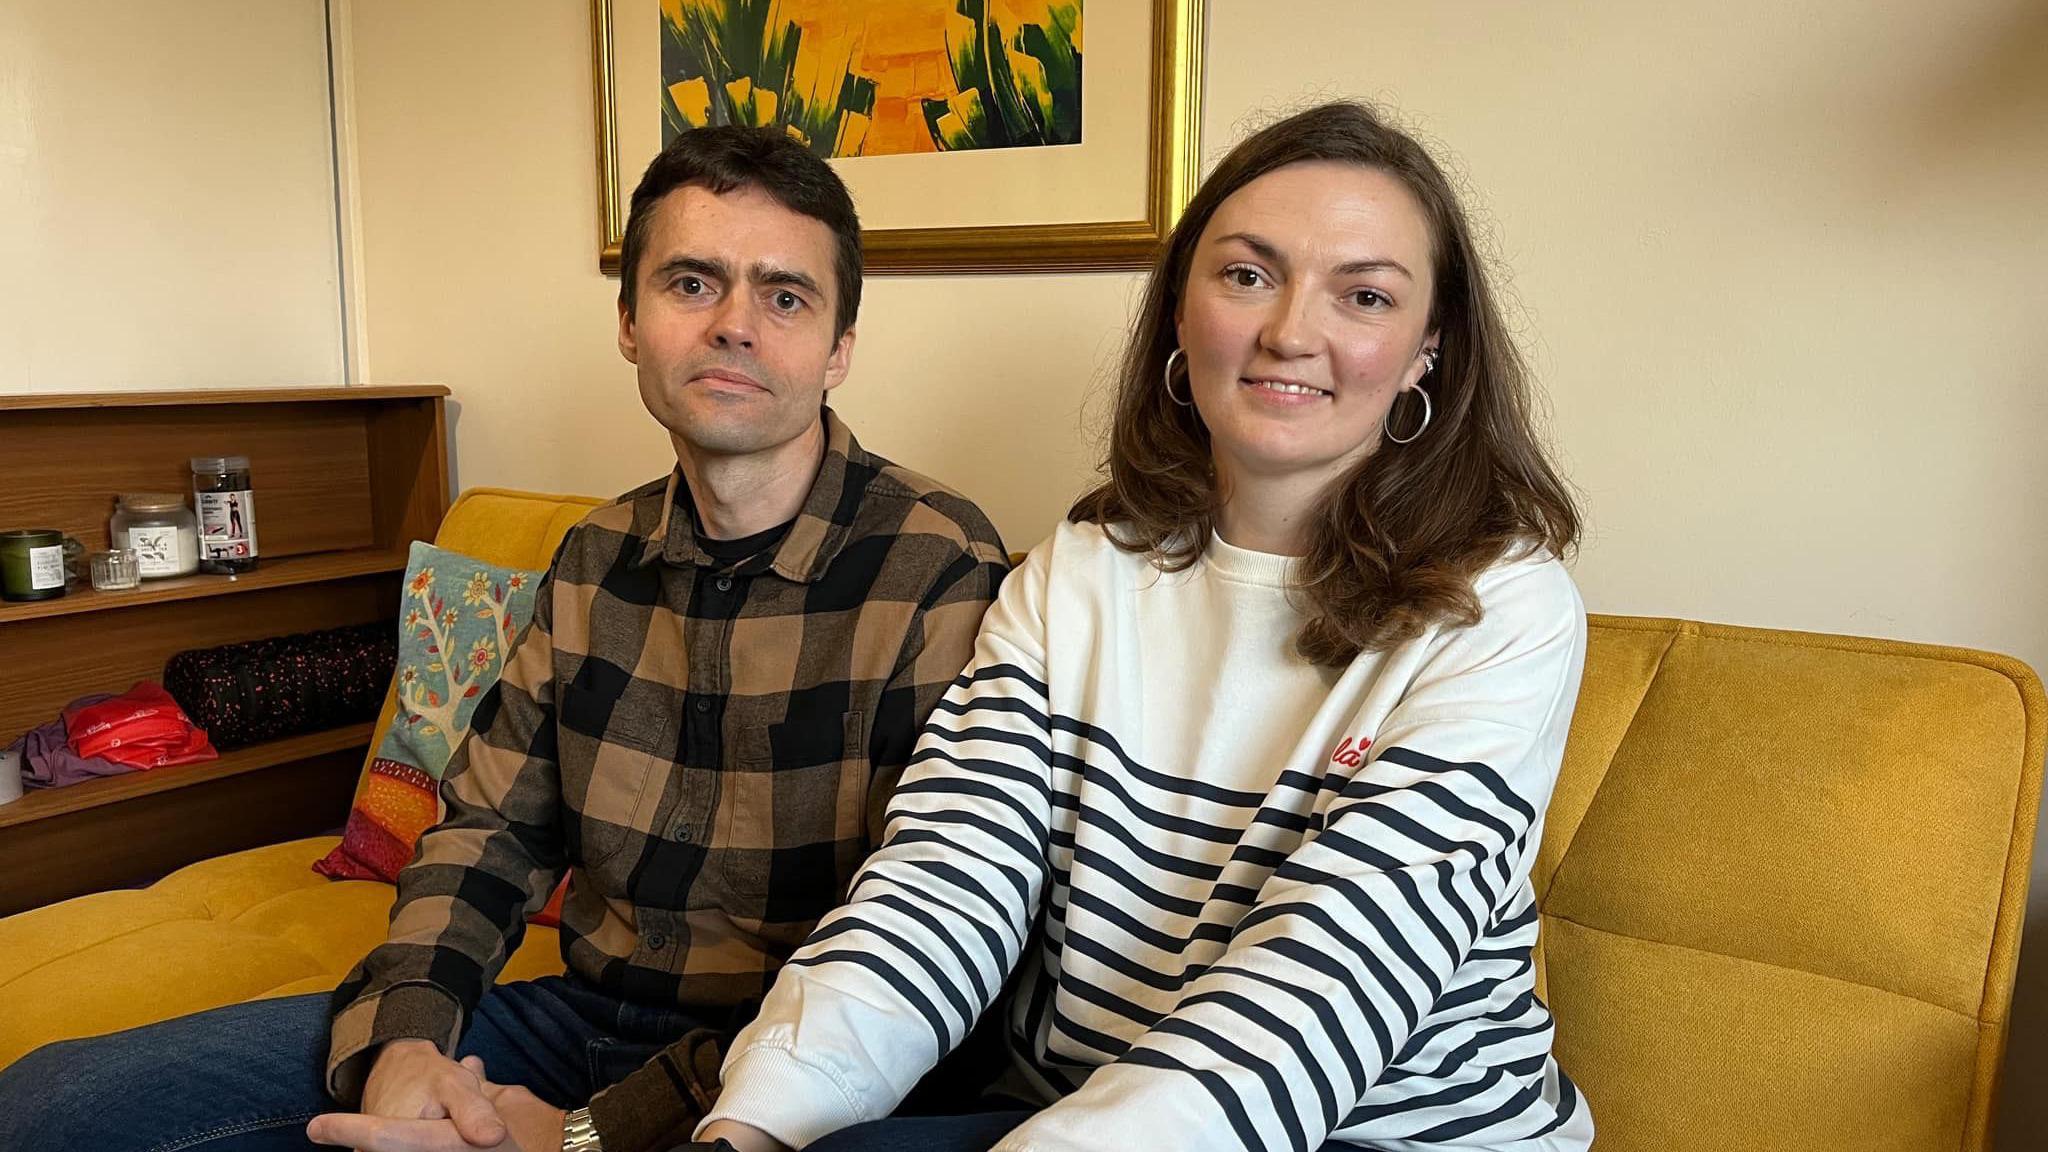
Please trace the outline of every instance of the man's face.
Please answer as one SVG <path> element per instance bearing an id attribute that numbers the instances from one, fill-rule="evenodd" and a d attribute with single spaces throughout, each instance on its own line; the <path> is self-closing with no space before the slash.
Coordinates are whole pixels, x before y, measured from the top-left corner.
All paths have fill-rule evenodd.
<path id="1" fill-rule="evenodd" d="M 741 188 L 722 194 L 686 185 L 657 202 L 638 269 L 636 312 L 620 311 L 619 348 L 636 367 L 642 402 L 675 439 L 678 452 L 731 457 L 770 453 L 804 435 L 818 419 L 824 394 L 842 382 L 850 366 L 853 329 L 836 337 L 835 238 L 827 224 L 790 210 L 759 189 Z"/>

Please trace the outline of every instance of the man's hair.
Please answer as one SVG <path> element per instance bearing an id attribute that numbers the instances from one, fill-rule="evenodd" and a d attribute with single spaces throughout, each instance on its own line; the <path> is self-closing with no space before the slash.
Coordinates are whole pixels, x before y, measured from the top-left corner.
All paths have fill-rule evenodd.
<path id="1" fill-rule="evenodd" d="M 685 186 L 700 186 L 720 196 L 742 188 L 757 188 L 793 212 L 819 220 L 831 229 L 836 239 L 837 305 L 835 339 L 855 323 L 862 289 L 863 264 L 860 225 L 850 194 L 831 166 L 785 132 L 729 125 L 688 130 L 675 138 L 651 161 L 633 194 L 621 249 L 619 300 L 630 316 L 637 305 L 637 275 L 657 204 L 670 193 Z"/>

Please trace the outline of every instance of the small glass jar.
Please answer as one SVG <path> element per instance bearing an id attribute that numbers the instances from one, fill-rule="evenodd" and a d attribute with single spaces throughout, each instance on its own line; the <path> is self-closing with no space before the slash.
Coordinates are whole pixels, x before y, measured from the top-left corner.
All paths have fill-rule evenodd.
<path id="1" fill-rule="evenodd" d="M 190 575 L 198 570 L 200 553 L 197 516 L 187 507 L 182 493 L 138 493 L 121 495 L 110 523 L 110 547 L 115 550 L 126 549 L 135 552 L 141 579 L 156 579 Z"/>
<path id="2" fill-rule="evenodd" d="M 136 552 L 130 548 L 111 550 L 91 553 L 89 557 L 91 585 L 97 591 L 122 591 L 134 589 L 140 585 L 139 562 Z"/>
<path id="3" fill-rule="evenodd" d="M 194 501 L 199 523 L 199 560 L 201 571 L 220 574 L 237 574 L 256 568 L 259 556 L 250 463 L 246 456 L 192 457 Z"/>

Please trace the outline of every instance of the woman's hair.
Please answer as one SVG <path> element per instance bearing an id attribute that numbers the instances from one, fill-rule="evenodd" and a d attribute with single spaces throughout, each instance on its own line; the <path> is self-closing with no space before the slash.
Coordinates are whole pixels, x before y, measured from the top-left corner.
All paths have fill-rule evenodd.
<path id="1" fill-rule="evenodd" d="M 1332 665 L 1409 640 L 1434 623 L 1474 624 L 1482 613 L 1472 584 L 1479 573 L 1518 546 L 1540 547 L 1564 557 L 1578 540 L 1579 518 L 1566 485 L 1546 458 L 1533 429 L 1527 372 L 1503 319 L 1468 220 L 1443 172 L 1419 143 L 1361 104 L 1337 101 L 1293 115 L 1249 137 L 1230 152 L 1196 192 L 1154 265 L 1122 364 L 1103 483 L 1074 504 L 1068 519 L 1101 524 L 1118 547 L 1147 554 L 1167 572 L 1185 569 L 1201 556 L 1223 498 L 1213 477 L 1209 432 L 1193 408 L 1173 402 L 1162 379 L 1177 344 L 1175 320 L 1198 241 L 1220 204 L 1251 181 L 1293 163 L 1331 161 L 1382 171 L 1403 183 L 1421 205 L 1430 232 L 1435 286 L 1428 326 L 1441 334 L 1439 366 L 1422 380 L 1432 397 L 1433 417 L 1424 433 L 1407 445 L 1385 442 L 1328 489 L 1316 511 L 1299 574 L 1298 599 L 1308 618 L 1296 639 L 1297 651 L 1314 663 Z"/>

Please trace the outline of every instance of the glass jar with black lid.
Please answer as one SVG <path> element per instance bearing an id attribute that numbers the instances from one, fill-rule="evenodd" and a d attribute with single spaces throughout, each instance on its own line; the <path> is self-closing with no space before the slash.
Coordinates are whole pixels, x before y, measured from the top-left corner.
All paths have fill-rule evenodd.
<path id="1" fill-rule="evenodd" d="M 246 456 L 192 457 L 194 503 L 199 522 L 201 571 L 229 575 L 250 571 L 257 566 L 259 553 L 250 463 Z"/>

